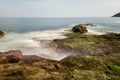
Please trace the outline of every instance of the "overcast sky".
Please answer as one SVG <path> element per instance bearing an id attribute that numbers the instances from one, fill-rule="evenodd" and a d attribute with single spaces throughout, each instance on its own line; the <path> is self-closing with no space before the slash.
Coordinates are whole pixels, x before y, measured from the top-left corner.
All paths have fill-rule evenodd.
<path id="1" fill-rule="evenodd" d="M 120 12 L 120 0 L 0 0 L 0 17 L 107 17 L 111 16 L 116 13 Z"/>

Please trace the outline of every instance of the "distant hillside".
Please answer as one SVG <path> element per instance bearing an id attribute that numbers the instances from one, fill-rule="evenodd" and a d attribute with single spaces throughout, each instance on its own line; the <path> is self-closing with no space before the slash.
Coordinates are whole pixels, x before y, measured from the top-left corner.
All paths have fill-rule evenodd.
<path id="1" fill-rule="evenodd" d="M 116 14 L 111 17 L 120 17 L 120 12 Z"/>

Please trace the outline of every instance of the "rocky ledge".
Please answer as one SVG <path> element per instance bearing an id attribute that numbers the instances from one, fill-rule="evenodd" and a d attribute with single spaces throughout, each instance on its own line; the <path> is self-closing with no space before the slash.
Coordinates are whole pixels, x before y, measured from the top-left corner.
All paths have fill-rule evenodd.
<path id="1" fill-rule="evenodd" d="M 120 78 L 120 54 L 113 54 L 105 56 L 70 56 L 60 61 L 48 60 L 49 59 L 39 58 L 41 57 L 30 55 L 32 56 L 24 56 L 20 53 L 22 52 L 17 50 L 13 50 L 4 53 L 0 53 L 0 55 L 2 58 L 5 57 L 5 60 L 2 61 L 6 62 L 7 59 L 7 63 L 0 63 L 0 80 L 119 80 Z M 14 59 L 15 62 L 13 62 Z M 12 64 L 11 62 L 12 61 Z"/>
<path id="2" fill-rule="evenodd" d="M 36 61 L 43 59 L 45 59 L 35 55 L 23 55 L 21 51 L 19 50 L 9 50 L 11 51 L 4 52 L 0 52 L 0 62 L 1 64 L 12 63 L 17 63 L 21 61 L 27 62 Z"/>
<path id="3" fill-rule="evenodd" d="M 116 53 L 120 53 L 120 40 L 119 42 L 120 38 L 120 34 L 114 33 L 108 33 L 101 35 L 86 35 L 85 32 L 87 32 L 87 28 L 86 30 L 87 25 L 85 24 L 81 24 L 74 26 L 72 29 L 73 32 L 69 33 L 67 33 L 64 35 L 68 37 L 64 39 L 58 39 L 53 41 L 52 45 L 57 44 L 57 48 L 60 49 L 65 52 L 66 51 L 73 54 L 74 55 L 80 55 L 84 56 L 88 55 L 97 56 L 103 56 Z"/>

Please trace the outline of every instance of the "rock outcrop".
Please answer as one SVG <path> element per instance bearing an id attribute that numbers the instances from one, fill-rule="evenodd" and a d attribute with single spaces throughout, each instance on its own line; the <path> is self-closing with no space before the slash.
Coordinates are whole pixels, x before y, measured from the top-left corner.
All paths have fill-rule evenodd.
<path id="1" fill-rule="evenodd" d="M 0 63 L 14 63 L 19 62 L 22 58 L 22 52 L 18 50 L 10 50 L 12 51 L 4 52 L 0 53 Z"/>
<path id="2" fill-rule="evenodd" d="M 120 17 L 120 12 L 116 14 L 111 17 Z"/>
<path id="3" fill-rule="evenodd" d="M 76 32 L 83 33 L 87 32 L 87 26 L 97 26 L 94 24 L 88 23 L 86 24 L 81 24 L 75 25 L 72 29 L 73 32 L 78 33 Z"/>
<path id="4" fill-rule="evenodd" d="M 22 61 L 18 63 L 11 64 L 0 64 L 0 80 L 119 80 L 120 78 L 120 58 L 120 54 L 113 54 L 115 55 L 101 56 L 70 56 L 60 61 L 55 61 L 51 60 L 43 59 L 36 61 L 30 61 L 29 63 L 23 62 Z"/>
<path id="5" fill-rule="evenodd" d="M 72 28 L 72 29 L 73 32 L 78 33 L 76 32 L 80 33 L 84 33 L 87 32 L 86 25 L 84 24 L 80 24 L 75 26 Z"/>
<path id="6" fill-rule="evenodd" d="M 0 31 L 0 37 L 3 37 L 5 33 L 1 30 Z"/>

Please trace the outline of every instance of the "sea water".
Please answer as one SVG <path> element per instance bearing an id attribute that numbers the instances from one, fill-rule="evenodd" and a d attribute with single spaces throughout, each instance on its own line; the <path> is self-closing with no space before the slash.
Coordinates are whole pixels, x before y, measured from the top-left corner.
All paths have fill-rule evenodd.
<path id="1" fill-rule="evenodd" d="M 50 41 L 56 39 L 61 39 L 66 37 L 61 33 L 65 33 L 68 31 L 65 31 L 71 29 L 74 25 L 78 24 L 82 24 L 89 23 L 96 24 L 96 26 L 92 27 L 88 27 L 88 33 L 91 34 L 96 34 L 100 35 L 106 32 L 109 32 L 120 33 L 120 18 L 115 18 L 111 17 L 105 18 L 95 18 L 97 17 L 92 18 L 88 17 L 90 18 L 83 17 L 85 18 L 0 18 L 0 30 L 2 30 L 6 33 L 4 37 L 0 39 L 0 52 L 2 52 L 12 50 L 21 50 L 24 56 L 25 55 L 37 55 L 41 57 L 47 58 L 55 60 L 60 60 L 66 57 L 67 56 L 71 55 L 71 53 L 67 53 L 59 52 L 57 51 L 53 48 L 46 47 L 46 45 L 44 42 Z"/>

